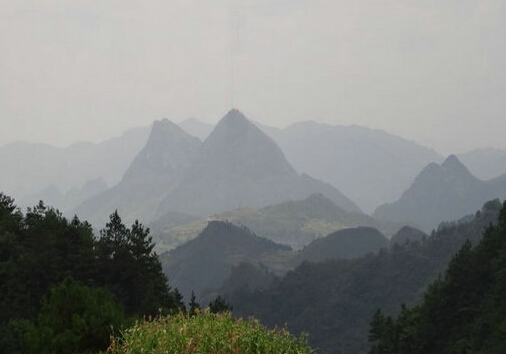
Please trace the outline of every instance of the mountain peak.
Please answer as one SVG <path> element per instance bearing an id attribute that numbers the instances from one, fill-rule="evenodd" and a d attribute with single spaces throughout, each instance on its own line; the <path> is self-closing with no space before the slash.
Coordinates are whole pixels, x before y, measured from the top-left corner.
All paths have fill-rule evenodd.
<path id="1" fill-rule="evenodd" d="M 170 137 L 174 135 L 187 134 L 180 127 L 172 122 L 166 118 L 162 118 L 164 119 L 154 121 L 152 127 L 150 135 L 147 142 L 154 139 L 158 140 L 159 139 L 164 139 Z"/>
<path id="2" fill-rule="evenodd" d="M 470 176 L 472 175 L 464 164 L 462 164 L 458 158 L 454 155 L 453 154 L 448 156 L 441 166 L 441 169 L 449 171 L 457 172 L 463 175 L 467 175 Z"/>
<path id="3" fill-rule="evenodd" d="M 457 157 L 456 155 L 452 154 L 448 156 L 441 166 L 444 167 L 459 167 L 463 166 L 463 165 Z"/>

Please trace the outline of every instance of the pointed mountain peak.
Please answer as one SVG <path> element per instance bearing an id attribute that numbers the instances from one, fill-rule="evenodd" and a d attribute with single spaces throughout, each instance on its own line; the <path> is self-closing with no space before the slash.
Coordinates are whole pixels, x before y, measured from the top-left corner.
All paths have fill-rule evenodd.
<path id="1" fill-rule="evenodd" d="M 154 121 L 151 131 L 150 136 L 148 140 L 171 137 L 176 134 L 179 135 L 181 134 L 186 135 L 188 134 L 178 126 L 166 118 L 162 118 L 164 119 Z"/>
<path id="2" fill-rule="evenodd" d="M 201 143 L 199 139 L 187 133 L 177 125 L 165 118 L 163 119 L 154 121 L 149 138 L 145 146 L 138 154 L 124 175 L 124 180 L 135 178 L 144 178 L 151 173 L 162 175 L 169 181 L 168 174 L 180 174 L 176 170 L 182 171 L 187 168 L 196 155 Z"/>
<path id="3" fill-rule="evenodd" d="M 465 165 L 461 163 L 459 159 L 454 155 L 453 154 L 448 156 L 441 166 L 442 169 L 459 172 L 466 174 L 471 174 Z"/>
<path id="4" fill-rule="evenodd" d="M 231 108 L 233 109 L 229 110 L 227 114 L 223 117 L 221 121 L 248 121 L 248 120 L 240 110 L 236 108 Z"/>
<path id="5" fill-rule="evenodd" d="M 464 165 L 459 161 L 459 160 L 456 155 L 452 154 L 448 156 L 441 166 L 444 167 L 460 167 Z"/>
<path id="6" fill-rule="evenodd" d="M 246 116 L 237 109 L 232 109 L 217 123 L 215 130 L 219 130 L 223 129 L 230 133 L 234 134 L 243 133 L 247 131 L 251 127 L 256 130 L 261 131 L 257 127 L 250 122 Z"/>

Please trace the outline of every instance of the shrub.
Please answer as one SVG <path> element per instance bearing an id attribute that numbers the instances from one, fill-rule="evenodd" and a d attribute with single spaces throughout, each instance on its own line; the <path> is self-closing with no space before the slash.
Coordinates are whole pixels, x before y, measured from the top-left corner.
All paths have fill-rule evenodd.
<path id="1" fill-rule="evenodd" d="M 152 321 L 146 321 L 139 323 L 123 332 L 121 338 L 113 339 L 107 353 L 112 354 L 134 354 L 139 353 L 162 354 L 190 354 L 194 353 L 207 354 L 276 354 L 280 353 L 291 354 L 301 354 L 312 353 L 305 336 L 298 338 L 293 337 L 284 329 L 268 330 L 259 324 L 258 320 L 252 319 L 247 321 L 232 318 L 230 313 L 215 314 L 206 311 L 198 313 L 195 317 L 182 314 L 166 317 L 162 317 Z"/>

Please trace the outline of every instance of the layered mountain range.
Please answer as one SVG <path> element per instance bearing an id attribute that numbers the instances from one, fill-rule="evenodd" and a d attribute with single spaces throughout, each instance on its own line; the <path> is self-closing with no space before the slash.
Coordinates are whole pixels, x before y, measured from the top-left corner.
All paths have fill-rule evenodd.
<path id="1" fill-rule="evenodd" d="M 474 213 L 487 200 L 506 197 L 506 174 L 487 181 L 482 181 L 471 174 L 455 155 L 451 155 L 441 164 L 431 163 L 425 167 L 415 179 L 410 188 L 405 191 L 399 200 L 393 203 L 383 205 L 377 208 L 372 216 L 379 220 L 398 222 L 410 222 L 418 225 L 427 232 L 437 227 L 440 222 L 448 220 L 455 220 L 467 214 Z"/>
<path id="2" fill-rule="evenodd" d="M 177 212 L 205 216 L 241 207 L 251 207 L 256 208 L 295 199 L 302 199 L 314 193 L 322 193 L 330 199 L 338 206 L 349 212 L 362 212 L 353 202 L 332 186 L 306 175 L 299 175 L 286 159 L 277 144 L 246 118 L 242 113 L 233 109 L 220 121 L 203 143 L 199 139 L 189 135 L 176 125 L 166 120 L 155 122 L 146 145 L 136 157 L 118 185 L 85 202 L 71 212 L 100 226 L 105 220 L 104 216 L 117 209 L 128 223 L 138 218 L 147 222 L 171 212 Z"/>
<path id="3" fill-rule="evenodd" d="M 434 151 L 416 143 L 382 131 L 354 125 L 350 126 L 331 125 L 309 121 L 293 124 L 283 129 L 276 128 L 256 122 L 252 122 L 276 142 L 294 168 L 300 173 L 306 173 L 332 185 L 342 191 L 368 213 L 381 204 L 396 200 L 408 187 L 419 171 L 428 163 L 442 161 L 443 157 Z M 183 128 L 192 135 L 205 134 L 213 126 L 205 123 L 196 124 L 193 120 L 191 124 L 185 122 Z"/>
<path id="4" fill-rule="evenodd" d="M 34 205 L 38 200 L 34 199 L 38 196 L 47 195 L 48 189 L 58 188 L 58 193 L 64 195 L 74 188 L 81 189 L 87 182 L 99 179 L 103 179 L 107 185 L 112 186 L 117 184 L 133 159 L 145 144 L 149 134 L 149 127 L 139 127 L 125 131 L 121 136 L 109 139 L 100 143 L 78 142 L 67 147 L 56 147 L 46 144 L 22 142 L 22 141 L 9 144 L 0 147 L 0 164 L 2 168 L 0 175 L 0 190 L 19 200 L 25 199 L 27 205 Z M 62 207 L 62 205 L 53 205 L 57 207 Z"/>

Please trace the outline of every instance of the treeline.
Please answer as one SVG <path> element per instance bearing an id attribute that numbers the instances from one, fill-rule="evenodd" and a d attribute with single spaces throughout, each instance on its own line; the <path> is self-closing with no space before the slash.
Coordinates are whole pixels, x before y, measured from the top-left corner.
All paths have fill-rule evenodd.
<path id="1" fill-rule="evenodd" d="M 171 290 L 157 257 L 153 250 L 154 245 L 147 229 L 137 221 L 129 228 L 123 224 L 117 212 L 113 213 L 98 238 L 94 235 L 90 224 L 81 221 L 76 217 L 69 221 L 57 210 L 45 206 L 42 202 L 23 213 L 17 208 L 11 198 L 0 192 L 0 353 L 72 353 L 107 349 L 111 335 L 140 318 L 177 312 L 185 307 L 178 290 Z"/>
<path id="2" fill-rule="evenodd" d="M 506 353 L 506 203 L 504 203 L 497 224 L 488 228 L 479 244 L 473 248 L 470 242 L 466 242 L 452 259 L 444 276 L 439 278 L 432 283 L 426 292 L 422 304 L 409 309 L 404 305 L 396 319 L 385 315 L 379 310 L 375 313 L 371 326 L 369 338 L 374 344 L 369 354 L 387 353 L 392 354 L 442 353 L 453 354 L 469 354 L 476 353 L 499 354 Z"/>
<path id="3" fill-rule="evenodd" d="M 411 306 L 422 300 L 427 286 L 445 270 L 451 258 L 469 238 L 473 244 L 478 244 L 482 237 L 484 230 L 492 223 L 496 223 L 502 204 L 497 200 L 487 203 L 467 222 L 452 224 L 435 231 L 428 237 L 418 242 L 408 242 L 404 244 L 395 244 L 389 249 L 383 249 L 379 253 L 352 260 L 337 260 L 318 263 L 305 262 L 281 278 L 275 278 L 259 269 L 252 267 L 235 267 L 220 292 L 234 307 L 234 315 L 246 317 L 252 315 L 269 327 L 287 325 L 291 333 L 308 332 L 311 346 L 325 353 L 363 353 L 369 351 L 368 333 L 374 312 L 380 307 L 386 315 L 397 315 L 401 303 Z M 426 353 L 437 353 L 437 351 L 426 351 Z"/>

